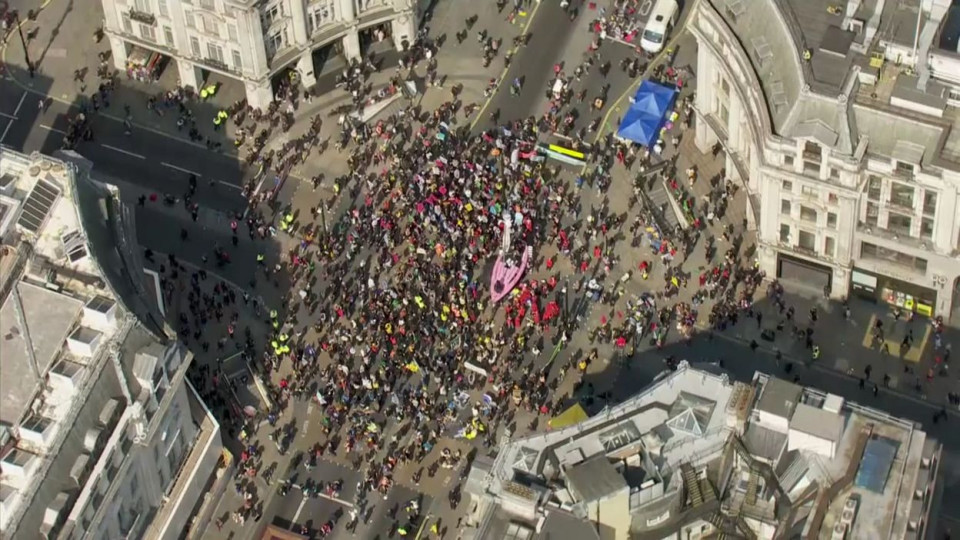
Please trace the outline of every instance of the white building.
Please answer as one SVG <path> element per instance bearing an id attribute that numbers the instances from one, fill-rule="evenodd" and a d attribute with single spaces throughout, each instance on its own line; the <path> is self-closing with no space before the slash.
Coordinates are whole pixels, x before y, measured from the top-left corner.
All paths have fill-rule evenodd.
<path id="1" fill-rule="evenodd" d="M 160 317 L 143 299 L 157 289 L 146 283 L 128 214 L 109 187 L 92 179 L 81 157 L 64 153 L 61 159 L 36 154 L 24 155 L 2 148 L 0 154 L 0 344 L 0 536 L 7 538 L 179 538 L 223 451 L 218 424 L 184 377 L 193 355 L 169 337 Z"/>
<path id="2" fill-rule="evenodd" d="M 757 373 L 751 384 L 729 382 L 726 376 L 692 369 L 683 361 L 676 372 L 670 372 L 636 395 L 581 422 L 501 444 L 496 458 L 477 457 L 464 484 L 474 509 L 461 530 L 465 540 L 577 538 L 581 540 L 739 538 L 850 538 L 925 539 L 929 517 L 938 504 L 934 495 L 943 447 L 912 423 L 828 394 Z M 809 423 L 821 419 L 823 426 Z"/>
<path id="3" fill-rule="evenodd" d="M 102 0 L 105 21 L 104 30 L 110 41 L 114 66 L 122 71 L 148 61 L 153 52 L 175 60 L 181 84 L 200 89 L 206 71 L 243 82 L 249 105 L 265 108 L 273 98 L 272 80 L 289 68 L 296 69 L 307 88 L 316 83 L 313 52 L 332 45 L 348 59 L 358 59 L 363 55 L 364 42 L 390 39 L 398 50 L 414 42 L 416 35 L 414 0 Z"/>
<path id="4" fill-rule="evenodd" d="M 930 50 L 934 39 L 942 34 L 948 0 L 699 0 L 694 2 L 689 27 L 698 42 L 696 143 L 704 152 L 719 143 L 726 153 L 728 177 L 743 184 L 749 196 L 749 219 L 759 232 L 758 260 L 767 274 L 840 297 L 857 294 L 924 314 L 960 320 L 960 125 L 959 92 L 947 86 L 949 73 L 960 84 L 960 61 L 956 51 Z M 911 68 L 916 58 L 929 60 Z M 960 30 L 953 28 L 954 46 Z"/>

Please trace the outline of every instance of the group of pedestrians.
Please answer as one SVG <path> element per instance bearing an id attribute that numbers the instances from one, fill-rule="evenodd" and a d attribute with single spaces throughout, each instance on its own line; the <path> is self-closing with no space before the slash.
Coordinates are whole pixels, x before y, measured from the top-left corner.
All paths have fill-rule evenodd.
<path id="1" fill-rule="evenodd" d="M 243 412 L 224 405 L 232 434 L 242 439 L 246 448 L 238 480 L 265 475 L 260 449 L 267 443 L 286 453 L 301 418 L 276 429 L 283 411 L 297 400 L 314 400 L 310 449 L 297 461 L 309 467 L 324 458 L 341 456 L 362 473 L 349 526 L 368 520 L 377 495 L 385 498 L 406 469 L 415 485 L 445 468 L 466 471 L 474 452 L 463 452 L 476 441 L 485 449 L 496 445 L 498 434 L 517 432 L 520 417 L 537 419 L 558 413 L 583 386 L 581 378 L 604 353 L 622 348 L 629 357 L 648 335 L 661 347 L 673 328 L 688 339 L 701 318 L 719 332 L 750 316 L 762 324 L 752 302 L 766 279 L 744 246 L 745 223 L 720 223 L 725 208 L 735 194 L 721 177 L 703 212 L 715 217 L 684 230 L 661 230 L 656 243 L 643 239 L 657 218 L 639 202 L 647 184 L 638 180 L 628 214 L 612 211 L 612 172 L 620 166 L 637 172 L 664 159 L 605 136 L 589 149 L 589 175 L 579 178 L 537 157 L 536 144 L 570 98 L 555 104 L 554 114 L 511 122 L 473 135 L 465 125 L 467 107 L 454 86 L 443 104 L 430 111 L 411 105 L 377 122 L 344 121 L 338 148 L 347 154 L 348 173 L 332 179 L 317 177 L 313 184 L 332 188 L 307 213 L 248 191 L 251 206 L 233 233 L 245 224 L 250 242 L 259 248 L 250 285 L 290 283 L 282 303 L 265 308 L 261 316 L 270 335 L 261 340 L 240 327 L 238 295 L 224 285 L 206 291 L 200 271 L 186 275 L 175 263 L 164 273 L 168 292 L 186 297 L 178 327 L 182 339 L 205 348 L 238 349 L 267 380 L 276 408 L 249 422 Z M 250 151 L 279 174 L 321 144 L 318 126 L 267 157 L 262 143 Z M 498 257 L 514 267 L 532 250 L 525 278 L 499 303 L 492 302 L 488 268 Z M 240 132 L 266 141 L 286 106 L 278 105 L 267 112 L 239 111 L 257 124 Z M 403 536 L 417 529 L 419 505 L 417 511 L 395 512 L 394 532 Z M 240 483 L 244 501 L 233 519 L 258 519 L 260 509 Z M 621 263 L 625 248 L 646 250 L 648 257 L 636 268 Z M 683 263 L 701 245 L 708 265 L 693 274 Z M 285 248 L 279 261 L 268 258 L 263 242 L 275 236 Z M 677 122 L 671 139 L 657 143 L 676 152 L 687 123 Z M 220 373 L 200 373 L 205 393 L 215 395 Z M 204 330 L 216 320 L 230 329 L 214 341 Z M 812 323 L 796 326 L 811 349 L 815 346 Z M 675 164 L 657 173 L 691 185 L 695 178 L 677 179 Z M 460 503 L 460 482 L 447 495 L 452 508 Z M 422 53 L 406 57 L 408 67 L 426 58 Z M 782 289 L 773 283 L 766 294 L 778 299 Z M 262 418 L 271 425 L 268 436 L 258 431 Z M 781 310 L 785 322 L 793 318 L 793 308 Z"/>

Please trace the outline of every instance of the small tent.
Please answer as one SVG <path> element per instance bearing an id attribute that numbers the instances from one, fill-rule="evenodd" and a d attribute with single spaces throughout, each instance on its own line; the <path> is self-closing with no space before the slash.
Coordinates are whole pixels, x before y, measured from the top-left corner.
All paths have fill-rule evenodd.
<path id="1" fill-rule="evenodd" d="M 649 80 L 643 80 L 635 95 L 634 101 L 622 120 L 618 133 L 618 137 L 647 146 L 651 146 L 656 143 L 661 129 L 673 105 L 678 92 L 676 88 Z"/>

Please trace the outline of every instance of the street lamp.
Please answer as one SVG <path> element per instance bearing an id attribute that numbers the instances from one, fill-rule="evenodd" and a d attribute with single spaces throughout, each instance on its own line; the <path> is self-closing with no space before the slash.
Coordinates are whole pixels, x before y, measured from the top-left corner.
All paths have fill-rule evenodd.
<path id="1" fill-rule="evenodd" d="M 13 15 L 24 51 L 26 63 L 28 68 L 29 76 L 33 79 L 35 71 L 34 67 L 30 59 L 27 43 L 22 30 L 22 24 L 19 15 L 19 11 L 13 11 Z"/>

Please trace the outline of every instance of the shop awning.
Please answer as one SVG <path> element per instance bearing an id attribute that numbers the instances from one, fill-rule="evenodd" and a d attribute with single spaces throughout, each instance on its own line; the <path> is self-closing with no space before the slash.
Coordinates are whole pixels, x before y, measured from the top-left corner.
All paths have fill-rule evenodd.
<path id="1" fill-rule="evenodd" d="M 590 418 L 578 402 L 550 420 L 549 420 L 548 424 L 551 429 L 560 429 L 579 423 Z"/>

